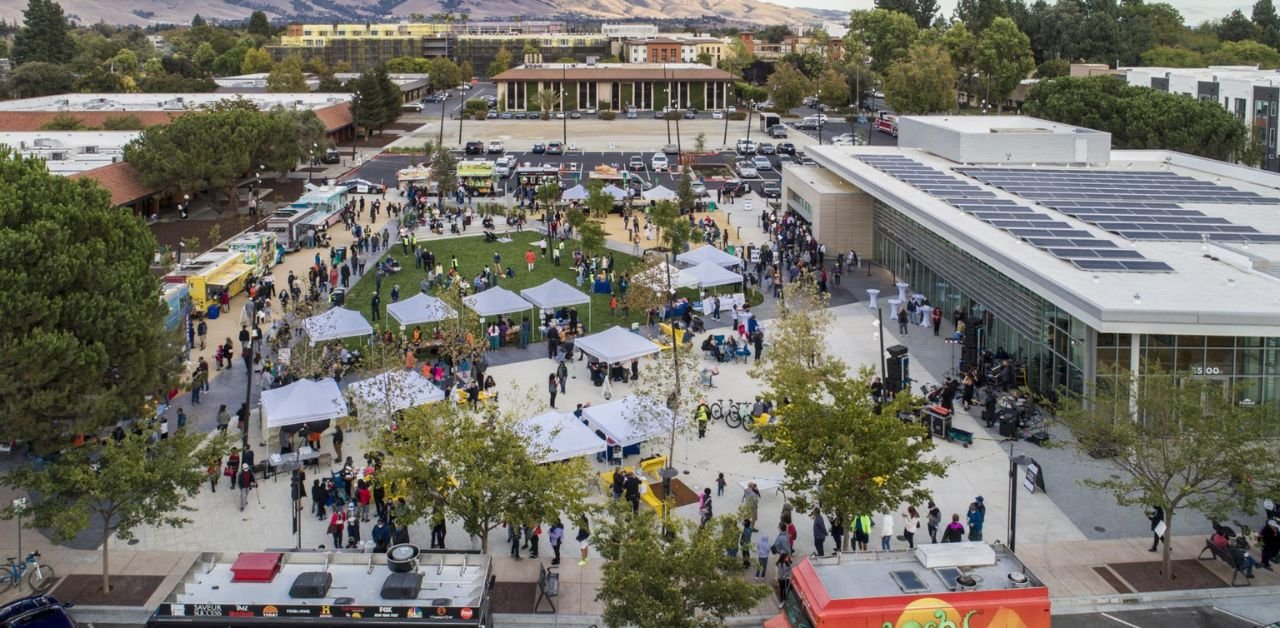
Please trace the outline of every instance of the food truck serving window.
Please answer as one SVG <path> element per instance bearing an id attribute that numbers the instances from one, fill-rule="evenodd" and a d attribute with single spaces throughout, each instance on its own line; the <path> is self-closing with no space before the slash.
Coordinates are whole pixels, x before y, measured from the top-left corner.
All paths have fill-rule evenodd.
<path id="1" fill-rule="evenodd" d="M 788 625 L 793 628 L 813 628 L 816 624 L 810 617 L 804 607 L 803 603 L 799 598 L 795 588 L 789 590 L 782 612 L 788 622 Z"/>

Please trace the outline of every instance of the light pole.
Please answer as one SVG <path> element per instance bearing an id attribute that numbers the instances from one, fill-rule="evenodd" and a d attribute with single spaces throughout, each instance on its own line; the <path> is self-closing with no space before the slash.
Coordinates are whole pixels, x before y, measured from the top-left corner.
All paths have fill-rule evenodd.
<path id="1" fill-rule="evenodd" d="M 877 319 L 871 323 L 876 329 L 875 336 L 879 342 L 879 358 L 881 369 L 881 376 L 882 380 L 887 386 L 887 368 L 885 356 L 883 316 L 883 309 L 877 305 Z"/>
<path id="2" fill-rule="evenodd" d="M 1014 441 L 1010 439 L 1010 450 L 1009 483 L 1010 507 L 1007 533 L 1009 550 L 1013 553 L 1016 549 L 1016 527 L 1017 505 L 1017 473 L 1018 467 L 1033 464 L 1033 460 L 1029 456 L 1012 454 Z"/>
<path id="3" fill-rule="evenodd" d="M 567 64 L 562 63 L 562 79 L 560 93 L 560 103 L 562 118 L 562 144 L 567 146 L 567 121 L 568 117 L 565 108 L 565 92 L 567 89 Z"/>
<path id="4" fill-rule="evenodd" d="M 179 266 L 181 265 L 181 260 L 182 252 L 185 247 L 185 242 L 180 240 L 178 243 L 176 264 Z"/>
<path id="5" fill-rule="evenodd" d="M 312 172 L 316 164 L 316 152 L 318 148 L 318 144 L 313 142 L 312 148 L 310 152 L 310 160 L 308 168 L 308 184 L 312 183 Z M 260 165 L 260 172 L 264 166 Z"/>
<path id="6" fill-rule="evenodd" d="M 443 128 L 445 117 L 445 111 L 447 103 L 447 97 L 440 99 L 440 113 L 439 136 L 437 144 L 442 147 L 443 145 Z M 516 83 L 512 83 L 513 87 Z"/>
<path id="7" fill-rule="evenodd" d="M 822 133 L 825 122 L 823 116 L 826 114 L 819 108 L 818 129 L 818 133 L 819 145 L 822 145 Z M 817 90 L 818 103 L 821 104 L 821 89 Z"/>

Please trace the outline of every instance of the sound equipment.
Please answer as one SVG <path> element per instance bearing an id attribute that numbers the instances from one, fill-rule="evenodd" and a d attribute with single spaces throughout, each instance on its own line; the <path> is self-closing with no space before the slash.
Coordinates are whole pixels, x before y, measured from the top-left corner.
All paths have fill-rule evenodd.
<path id="1" fill-rule="evenodd" d="M 326 597 L 332 582 L 332 574 L 325 572 L 303 572 L 297 577 L 291 586 L 289 592 L 290 598 L 299 599 L 313 599 Z"/>
<path id="2" fill-rule="evenodd" d="M 421 587 L 422 575 L 415 572 L 406 572 L 402 573 L 392 573 L 385 580 L 380 592 L 383 599 L 406 600 L 416 599 Z"/>
<path id="3" fill-rule="evenodd" d="M 886 388 L 891 394 L 902 390 L 905 380 L 909 379 L 909 363 L 908 348 L 902 345 L 894 345 L 886 349 L 889 356 L 886 360 Z"/>

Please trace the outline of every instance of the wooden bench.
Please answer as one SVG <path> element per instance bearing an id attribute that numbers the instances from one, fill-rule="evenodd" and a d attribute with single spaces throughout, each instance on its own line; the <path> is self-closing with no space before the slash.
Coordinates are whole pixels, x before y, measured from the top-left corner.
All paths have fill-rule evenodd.
<path id="1" fill-rule="evenodd" d="M 1225 549 L 1221 549 L 1210 540 L 1206 538 L 1205 545 L 1198 557 L 1201 560 L 1210 560 L 1217 559 L 1221 560 L 1232 568 L 1232 578 L 1230 583 L 1232 587 L 1236 586 L 1236 579 L 1238 575 L 1246 575 L 1245 585 L 1252 584 L 1243 570 L 1243 566 L 1236 559 L 1231 547 L 1229 546 Z M 1211 556 L 1207 558 L 1204 556 L 1206 551 L 1210 552 Z"/>

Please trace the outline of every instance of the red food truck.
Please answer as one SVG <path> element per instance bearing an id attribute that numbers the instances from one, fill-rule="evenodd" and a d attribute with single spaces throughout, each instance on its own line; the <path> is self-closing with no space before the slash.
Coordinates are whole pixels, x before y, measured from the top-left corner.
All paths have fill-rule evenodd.
<path id="1" fill-rule="evenodd" d="M 1049 590 L 1003 545 L 990 545 L 980 542 L 925 544 L 916 549 L 884 552 L 845 553 L 835 556 L 806 558 L 794 565 L 791 590 L 783 606 L 783 612 L 765 623 L 765 628 L 1050 628 Z"/>

